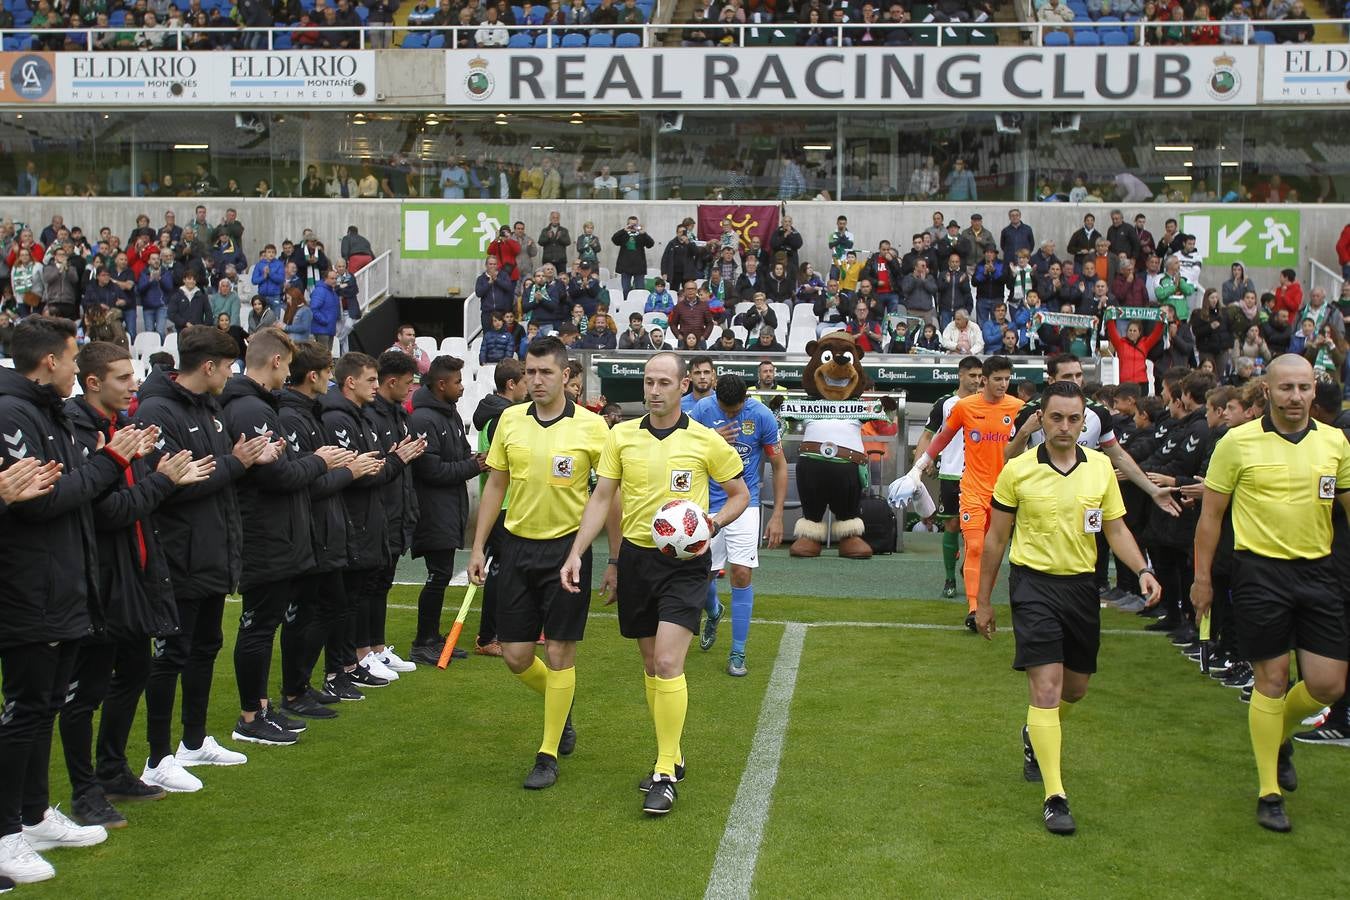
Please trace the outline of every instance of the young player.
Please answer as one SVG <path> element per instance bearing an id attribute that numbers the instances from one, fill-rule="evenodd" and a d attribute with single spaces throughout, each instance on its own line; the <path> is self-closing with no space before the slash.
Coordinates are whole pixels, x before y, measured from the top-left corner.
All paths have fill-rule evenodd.
<path id="1" fill-rule="evenodd" d="M 953 598 L 956 594 L 955 568 L 961 541 L 960 521 L 958 517 L 961 493 L 961 480 L 965 467 L 963 435 L 957 434 L 954 442 L 938 458 L 939 494 L 937 516 L 943 527 L 942 548 L 946 578 L 942 592 L 943 598 Z M 958 386 L 956 390 L 941 397 L 932 405 L 929 418 L 915 448 L 916 457 L 924 455 L 936 434 L 940 432 L 957 401 L 977 393 L 982 385 L 982 363 L 977 356 L 966 356 L 958 363 Z"/>

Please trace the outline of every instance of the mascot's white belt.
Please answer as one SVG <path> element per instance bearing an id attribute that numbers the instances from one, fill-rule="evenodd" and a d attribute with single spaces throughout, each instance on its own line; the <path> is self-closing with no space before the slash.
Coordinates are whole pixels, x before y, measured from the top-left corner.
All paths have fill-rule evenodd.
<path id="1" fill-rule="evenodd" d="M 854 464 L 861 465 L 868 463 L 866 454 L 858 450 L 837 444 L 831 441 L 803 441 L 800 445 L 801 453 L 818 455 L 826 459 L 837 460 Z"/>

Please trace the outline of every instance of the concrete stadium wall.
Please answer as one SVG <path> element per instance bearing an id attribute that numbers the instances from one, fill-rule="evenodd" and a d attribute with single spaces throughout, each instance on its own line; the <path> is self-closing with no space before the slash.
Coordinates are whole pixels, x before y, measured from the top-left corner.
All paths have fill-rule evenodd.
<path id="1" fill-rule="evenodd" d="M 454 291 L 468 295 L 482 264 L 475 261 L 408 260 L 399 258 L 401 219 L 398 200 L 231 200 L 207 198 L 208 220 L 217 222 L 228 205 L 236 208 L 245 227 L 244 251 L 253 262 L 264 243 L 299 239 L 303 228 L 311 228 L 334 254 L 349 224 L 356 224 L 378 253 L 394 250 L 393 293 L 398 296 L 438 297 Z M 1061 252 L 1086 213 L 1093 212 L 1104 232 L 1112 206 L 1053 204 L 800 202 L 789 204 L 788 212 L 804 239 L 803 258 L 819 267 L 828 262 L 827 239 L 839 214 L 847 215 L 859 247 L 873 250 L 880 239 L 889 238 L 905 251 L 911 234 L 927 227 L 936 209 L 966 225 L 971 213 L 979 211 L 995 236 L 1007 222 L 1007 210 L 1018 207 L 1038 238 L 1055 238 Z M 612 269 L 615 253 L 608 238 L 632 214 L 639 215 L 657 245 L 648 255 L 649 265 L 657 268 L 666 241 L 673 237 L 676 225 L 687 216 L 697 216 L 697 201 L 531 201 L 509 200 L 512 220 L 521 219 L 535 238 L 553 209 L 576 238 L 584 221 L 593 221 L 605 247 L 601 264 Z M 157 228 L 170 208 L 181 225 L 191 221 L 197 199 L 95 198 L 9 198 L 0 201 L 0 214 L 41 229 L 53 214 L 61 214 L 69 225 L 80 225 L 91 237 L 105 224 L 125 239 L 140 212 L 146 213 Z M 1301 206 L 1299 277 L 1307 278 L 1307 261 L 1315 259 L 1338 270 L 1334 246 L 1344 226 L 1350 222 L 1350 204 Z M 1163 220 L 1197 208 L 1163 204 L 1122 206 L 1128 221 L 1138 212 L 1146 213 L 1153 234 L 1161 233 Z M 1274 269 L 1254 269 L 1248 273 L 1263 289 L 1278 282 Z M 1216 285 L 1227 277 L 1227 270 L 1204 273 L 1203 284 Z"/>

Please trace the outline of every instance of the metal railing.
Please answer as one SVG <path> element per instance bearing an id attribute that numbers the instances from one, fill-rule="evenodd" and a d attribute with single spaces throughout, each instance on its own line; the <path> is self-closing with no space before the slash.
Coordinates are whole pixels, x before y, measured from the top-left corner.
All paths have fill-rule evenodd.
<path id="1" fill-rule="evenodd" d="M 363 312 L 376 302 L 389 295 L 392 269 L 392 251 L 386 250 L 356 272 L 355 277 L 358 288 L 358 301 Z"/>
<path id="2" fill-rule="evenodd" d="M 1335 303 L 1340 294 L 1345 280 L 1340 273 L 1316 260 L 1309 260 L 1308 288 L 1309 292 L 1321 286 L 1325 291 L 1329 301 Z"/>
<path id="3" fill-rule="evenodd" d="M 287 26 L 214 28 L 146 29 L 131 25 L 103 28 L 13 28 L 0 30 L 0 38 L 11 45 L 33 36 L 38 46 L 20 48 L 84 52 L 121 51 L 190 51 L 196 35 L 204 35 L 216 46 L 200 51 L 286 49 L 323 51 L 391 48 L 409 35 L 427 35 L 428 43 L 410 49 L 506 49 L 513 35 L 528 34 L 535 49 L 562 48 L 566 35 L 636 34 L 640 47 L 665 46 L 668 37 L 687 46 L 730 47 L 768 45 L 874 48 L 880 50 L 900 50 L 913 46 L 965 46 L 975 43 L 998 44 L 1001 32 L 1014 32 L 1018 46 L 1025 37 L 1042 46 L 1048 33 L 1069 33 L 1071 46 L 1081 34 L 1125 33 L 1129 46 L 1194 45 L 1183 41 L 1149 40 L 1150 34 L 1177 28 L 1186 31 L 1215 28 L 1221 33 L 1220 47 L 1270 43 L 1272 38 L 1258 37 L 1258 31 L 1274 35 L 1295 25 L 1314 29 L 1320 25 L 1334 26 L 1342 36 L 1350 34 L 1350 19 L 1155 22 L 1133 21 L 1013 22 L 889 22 L 808 25 L 799 23 L 692 23 L 612 25 L 468 26 L 402 25 Z M 294 46 L 296 35 L 346 35 L 346 46 Z M 479 43 L 477 34 L 485 30 L 492 32 L 492 43 Z M 886 40 L 864 41 L 868 31 L 886 34 Z M 899 31 L 905 39 L 894 42 L 890 36 Z M 118 36 L 131 35 L 131 41 L 118 42 Z M 154 39 L 139 40 L 148 31 Z"/>

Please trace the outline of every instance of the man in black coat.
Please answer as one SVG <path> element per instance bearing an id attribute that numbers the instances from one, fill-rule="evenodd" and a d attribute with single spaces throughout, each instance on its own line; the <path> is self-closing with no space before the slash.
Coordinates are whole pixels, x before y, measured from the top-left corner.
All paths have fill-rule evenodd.
<path id="1" fill-rule="evenodd" d="M 435 666 L 442 648 L 440 620 L 445 590 L 453 573 L 455 550 L 464 546 L 468 517 L 468 482 L 485 470 L 485 454 L 471 452 L 455 402 L 463 395 L 462 360 L 442 355 L 434 360 L 421 388 L 414 394 L 409 429 L 426 443 L 426 453 L 413 464 L 414 481 L 423 507 L 412 541 L 413 557 L 425 557 L 429 577 L 418 600 L 418 625 L 411 656 L 414 662 Z"/>
<path id="2" fill-rule="evenodd" d="M 269 674 L 275 636 L 293 597 L 295 574 L 312 568 L 314 560 L 310 540 L 309 487 L 329 470 L 346 464 L 355 454 L 329 445 L 303 455 L 289 442 L 279 416 L 279 405 L 275 393 L 285 384 L 295 345 L 277 328 L 258 329 L 249 339 L 243 374 L 231 377 L 220 396 L 226 436 L 245 439 L 268 435 L 283 447 L 274 462 L 254 466 L 238 484 L 239 513 L 244 524 L 241 587 L 242 607 L 233 659 L 242 712 L 231 736 L 236 740 L 273 746 L 293 744 L 305 727 L 303 721 L 291 719 L 268 703 Z"/>
<path id="3" fill-rule="evenodd" d="M 53 721 L 66 689 L 79 642 L 91 633 L 90 604 L 97 604 L 97 568 L 92 501 L 120 479 L 131 460 L 151 448 L 156 432 L 127 429 L 87 458 L 80 450 L 63 404 L 74 388 L 77 347 L 74 322 L 31 316 L 16 326 L 9 348 L 16 367 L 0 369 L 0 458 L 7 470 L 30 458 L 60 464 L 65 470 L 52 489 L 4 508 L 0 521 L 5 537 L 5 576 L 0 582 L 0 670 L 3 674 L 4 713 L 0 720 L 0 875 L 32 882 L 52 877 L 54 869 L 30 851 L 67 846 L 86 846 L 107 839 L 103 827 L 77 827 L 50 813 L 48 775 Z"/>
<path id="4" fill-rule="evenodd" d="M 315 691 L 310 682 L 321 649 L 345 642 L 346 604 L 343 573 L 347 565 L 348 516 L 342 493 L 355 479 L 372 476 L 383 468 L 381 453 L 373 452 L 357 455 L 343 467 L 332 469 L 309 486 L 310 538 L 315 564 L 296 578 L 294 598 L 280 629 L 283 702 L 286 711 L 309 718 L 332 718 L 318 710 L 343 700 L 359 701 L 365 698 L 344 676 L 325 679 L 322 691 Z M 320 398 L 326 395 L 334 364 L 329 350 L 314 342 L 299 343 L 290 367 L 290 386 L 278 394 L 279 418 L 285 439 L 299 453 L 311 453 L 328 444 L 321 420 Z M 340 656 L 335 653 L 328 660 L 329 672 L 342 673 Z"/>
<path id="5" fill-rule="evenodd" d="M 382 489 L 382 502 L 386 516 L 389 552 L 388 562 L 370 588 L 369 633 L 371 650 L 382 665 L 396 673 L 414 671 L 416 666 L 400 657 L 385 642 L 387 596 L 396 576 L 397 561 L 410 548 L 420 510 L 411 467 L 404 467 L 397 477 L 387 482 Z M 408 414 L 403 405 L 415 384 L 417 365 L 413 359 L 399 350 L 387 350 L 378 359 L 379 386 L 374 400 L 362 410 L 375 430 L 380 448 L 387 455 L 409 436 Z"/>
<path id="6" fill-rule="evenodd" d="M 171 455 L 188 448 L 195 458 L 214 457 L 217 465 L 208 479 L 174 492 L 158 510 L 157 518 L 172 579 L 181 630 L 177 634 L 156 639 L 146 697 L 147 725 L 150 754 L 141 780 L 171 792 L 189 792 L 201 789 L 201 781 L 184 766 L 244 764 L 246 756 L 220 746 L 207 732 L 207 715 L 215 659 L 223 643 L 222 624 L 225 596 L 239 586 L 243 536 L 234 484 L 255 464 L 268 464 L 280 456 L 281 448 L 268 434 L 232 440 L 225 431 L 217 398 L 224 389 L 239 349 L 233 337 L 214 328 L 192 327 L 179 337 L 179 373 L 153 372 L 143 384 L 135 422 L 160 427 L 163 444 L 156 447 Z M 171 721 L 180 674 L 182 679 L 182 739 L 175 754 L 171 749 Z"/>
<path id="7" fill-rule="evenodd" d="M 98 563 L 99 604 L 94 609 L 94 633 L 80 643 L 66 701 L 60 711 L 59 725 L 72 794 L 71 816 L 83 825 L 124 826 L 127 820 L 108 802 L 110 797 L 130 800 L 157 799 L 166 795 L 162 787 L 146 785 L 131 772 L 126 756 L 128 738 L 151 669 L 150 637 L 173 635 L 179 628 L 168 565 L 151 514 L 180 485 L 195 484 L 207 478 L 216 464 L 211 456 L 194 463 L 190 449 L 174 455 L 155 454 L 135 460 L 93 504 Z M 91 342 L 81 349 L 76 362 L 84 395 L 65 402 L 80 451 L 91 455 L 129 425 L 126 415 L 137 382 L 128 349 L 108 342 Z M 93 752 L 93 716 L 102 707 L 97 745 L 97 769 Z"/>
<path id="8" fill-rule="evenodd" d="M 340 659 L 340 667 L 329 674 L 343 673 L 357 687 L 384 687 L 398 675 L 378 661 L 370 650 L 369 609 L 372 588 L 389 562 L 389 536 L 381 489 L 400 475 L 407 463 L 421 453 L 425 443 L 408 437 L 395 446 L 395 451 L 384 455 L 384 465 L 378 474 L 354 481 L 342 492 L 348 515 L 347 546 L 348 563 L 343 575 L 346 598 L 346 630 L 339 643 L 330 646 L 330 658 Z M 377 360 L 365 354 L 353 352 L 344 355 L 334 368 L 335 387 L 321 398 L 323 423 L 327 440 L 358 454 L 382 451 L 377 433 L 362 412 L 375 399 L 379 385 Z"/>
<path id="9" fill-rule="evenodd" d="M 646 250 L 654 247 L 654 240 L 642 227 L 637 216 L 629 216 L 624 228 L 615 232 L 611 240 L 614 245 L 619 248 L 614 271 L 620 275 L 621 281 L 622 299 L 626 299 L 630 291 L 644 286 L 647 272 Z"/>

